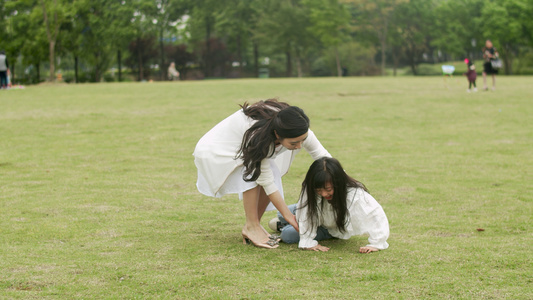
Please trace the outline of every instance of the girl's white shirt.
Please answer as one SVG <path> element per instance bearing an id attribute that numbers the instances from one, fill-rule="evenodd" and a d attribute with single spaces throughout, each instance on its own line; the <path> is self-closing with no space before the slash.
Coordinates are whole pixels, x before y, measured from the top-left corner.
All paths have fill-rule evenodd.
<path id="1" fill-rule="evenodd" d="M 349 215 L 346 225 L 346 232 L 340 232 L 336 225 L 333 207 L 320 197 L 317 198 L 319 218 L 317 226 L 321 226 L 327 229 L 332 236 L 341 239 L 349 239 L 351 236 L 369 234 L 368 245 L 382 250 L 388 248 L 389 226 L 388 220 L 382 207 L 371 195 L 360 188 L 355 188 L 349 187 L 347 195 L 347 200 Z M 296 215 L 298 220 L 300 235 L 299 248 L 310 248 L 315 247 L 318 243 L 315 239 L 317 232 L 317 227 L 311 227 L 307 219 L 307 206 L 302 205 L 307 202 L 307 196 L 305 192 L 298 202 L 297 206 Z M 322 200 L 326 202 L 321 210 L 322 204 Z"/>
<path id="2" fill-rule="evenodd" d="M 200 139 L 194 151 L 195 163 L 198 169 L 207 182 L 209 191 L 201 191 L 208 196 L 218 197 L 223 196 L 218 193 L 230 174 L 236 169 L 243 167 L 243 162 L 241 158 L 236 158 L 237 152 L 241 144 L 244 134 L 256 121 L 246 116 L 241 109 L 216 125 Z M 282 146 L 275 147 L 274 155 L 269 158 L 265 158 L 261 163 L 261 174 L 255 182 L 263 187 L 268 196 L 278 190 L 274 182 L 274 176 L 270 164 L 273 159 L 282 176 L 287 173 L 294 157 L 301 149 L 293 150 L 289 150 Z M 312 130 L 309 130 L 307 139 L 303 142 L 302 147 L 311 155 L 314 160 L 324 156 L 331 157 L 329 153 L 321 144 L 316 137 Z"/>

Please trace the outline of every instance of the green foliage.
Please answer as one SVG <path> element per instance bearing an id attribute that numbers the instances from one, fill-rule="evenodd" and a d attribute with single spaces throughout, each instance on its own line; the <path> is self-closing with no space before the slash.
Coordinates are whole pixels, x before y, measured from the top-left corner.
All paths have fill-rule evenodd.
<path id="1" fill-rule="evenodd" d="M 50 81 L 54 79 L 55 64 L 72 57 L 91 74 L 91 81 L 99 82 L 110 67 L 122 68 L 125 58 L 144 52 L 130 68 L 135 68 L 138 80 L 144 80 L 151 66 L 159 65 L 161 70 L 157 75 L 158 79 L 164 79 L 166 69 L 174 54 L 165 50 L 183 44 L 187 51 L 186 69 L 195 66 L 196 78 L 211 77 L 256 76 L 263 60 L 269 58 L 276 61 L 272 76 L 308 76 L 312 74 L 340 75 L 342 66 L 350 64 L 342 59 L 339 46 L 356 42 L 361 52 L 359 56 L 369 60 L 361 64 L 373 69 L 379 60 L 382 74 L 387 67 L 399 68 L 409 66 L 412 74 L 417 74 L 420 63 L 436 63 L 468 57 L 479 60 L 484 40 L 492 39 L 504 62 L 506 74 L 522 73 L 528 67 L 529 59 L 521 57 L 533 48 L 533 2 L 521 0 L 433 0 L 169 0 L 99 1 L 87 0 L 20 0 L 0 2 L 0 47 L 5 49 L 12 61 L 23 63 L 22 69 L 39 66 L 46 62 L 50 69 L 41 68 Z M 134 49 L 143 40 L 154 40 L 153 49 Z M 332 73 L 329 64 L 337 67 Z M 374 57 L 367 56 L 371 52 L 377 52 Z M 329 60 L 333 54 L 336 61 Z M 238 67 L 231 67 L 237 61 Z"/>
<path id="2" fill-rule="evenodd" d="M 362 46 L 361 44 L 354 42 L 339 45 L 338 50 L 342 67 L 348 70 L 348 76 L 354 76 L 377 75 L 379 74 L 379 69 L 373 62 L 373 58 L 376 54 L 375 50 L 371 48 Z M 316 76 L 333 76 L 337 75 L 337 71 L 335 65 L 336 58 L 334 52 L 330 51 L 325 55 L 320 57 L 313 62 L 311 75 Z"/>
<path id="3" fill-rule="evenodd" d="M 21 90 L 0 91 L 2 138 L 0 142 L 0 294 L 7 299 L 415 299 L 531 299 L 531 258 L 533 202 L 532 175 L 533 126 L 530 84 L 532 77 L 498 77 L 497 91 L 466 94 L 467 80 L 454 77 L 446 88 L 441 77 L 374 77 L 206 81 L 200 82 L 124 83 L 34 86 Z M 295 245 L 282 244 L 278 249 L 269 250 L 243 245 L 240 234 L 244 221 L 243 207 L 236 194 L 217 199 L 202 196 L 196 189 L 196 171 L 191 153 L 200 137 L 215 124 L 237 110 L 237 104 L 276 96 L 304 109 L 311 119 L 311 126 L 325 147 L 342 162 L 347 173 L 364 182 L 386 211 L 391 227 L 390 249 L 366 255 L 355 252 L 368 241 L 365 236 L 323 242 L 332 250 L 322 253 L 299 250 Z M 286 203 L 295 203 L 303 177 L 312 159 L 303 151 L 297 155 L 289 173 L 283 177 Z M 275 212 L 267 212 L 263 218 L 264 227 Z"/>

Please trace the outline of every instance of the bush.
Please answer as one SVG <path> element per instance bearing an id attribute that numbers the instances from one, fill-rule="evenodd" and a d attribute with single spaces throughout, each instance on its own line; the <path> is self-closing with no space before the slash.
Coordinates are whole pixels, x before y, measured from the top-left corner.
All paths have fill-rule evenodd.
<path id="1" fill-rule="evenodd" d="M 372 47 L 366 47 L 356 42 L 351 42 L 340 45 L 338 48 L 341 66 L 347 69 L 347 76 L 356 76 L 375 75 L 379 74 L 379 67 L 375 66 L 374 57 L 377 51 Z M 337 68 L 334 48 L 330 48 L 320 57 L 313 61 L 311 69 L 311 76 L 337 76 Z"/>
<path id="2" fill-rule="evenodd" d="M 110 73 L 108 72 L 104 74 L 103 77 L 104 82 L 114 82 L 116 81 L 115 77 Z"/>

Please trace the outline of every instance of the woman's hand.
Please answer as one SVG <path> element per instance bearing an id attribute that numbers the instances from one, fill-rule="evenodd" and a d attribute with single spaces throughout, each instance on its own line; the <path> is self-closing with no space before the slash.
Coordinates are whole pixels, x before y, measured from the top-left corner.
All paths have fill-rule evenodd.
<path id="1" fill-rule="evenodd" d="M 306 250 L 310 250 L 318 252 L 320 251 L 323 252 L 327 252 L 330 248 L 323 246 L 319 244 L 318 243 L 315 247 L 307 248 L 304 249 Z"/>
<path id="2" fill-rule="evenodd" d="M 359 252 L 361 253 L 365 253 L 376 252 L 380 250 L 374 247 L 368 246 L 364 246 L 366 247 L 360 247 Z"/>
<path id="3" fill-rule="evenodd" d="M 297 232 L 299 232 L 299 228 L 296 217 L 295 215 L 291 214 L 292 215 L 288 218 L 286 218 L 286 221 L 295 228 Z"/>

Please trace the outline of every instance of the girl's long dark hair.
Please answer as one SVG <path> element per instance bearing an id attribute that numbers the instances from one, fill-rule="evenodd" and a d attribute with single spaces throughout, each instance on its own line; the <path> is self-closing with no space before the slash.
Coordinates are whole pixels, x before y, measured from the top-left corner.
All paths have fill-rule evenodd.
<path id="1" fill-rule="evenodd" d="M 246 131 L 243 137 L 242 142 L 237 152 L 236 158 L 242 158 L 245 169 L 243 177 L 244 181 L 255 181 L 261 173 L 261 161 L 266 158 L 270 157 L 274 154 L 276 137 L 276 133 L 282 138 L 292 138 L 300 136 L 307 132 L 309 128 L 309 119 L 301 109 L 295 106 L 291 106 L 284 102 L 280 102 L 275 99 L 267 99 L 269 100 L 260 101 L 251 105 L 244 103 L 241 107 L 245 115 L 257 121 Z"/>
<path id="2" fill-rule="evenodd" d="M 336 221 L 337 227 L 341 233 L 346 231 L 346 222 L 349 216 L 347 204 L 347 191 L 349 187 L 360 188 L 368 192 L 365 186 L 360 182 L 347 175 L 339 161 L 335 158 L 323 157 L 313 162 L 309 169 L 303 182 L 300 199 L 305 194 L 307 194 L 307 201 L 302 203 L 302 207 L 307 206 L 307 219 L 310 224 L 310 228 L 314 228 L 318 226 L 319 218 L 319 212 L 324 206 L 326 201 L 321 201 L 320 210 L 318 200 L 320 196 L 316 192 L 317 189 L 325 188 L 327 183 L 331 183 L 333 187 L 334 191 L 332 200 L 327 202 L 332 205 Z"/>

